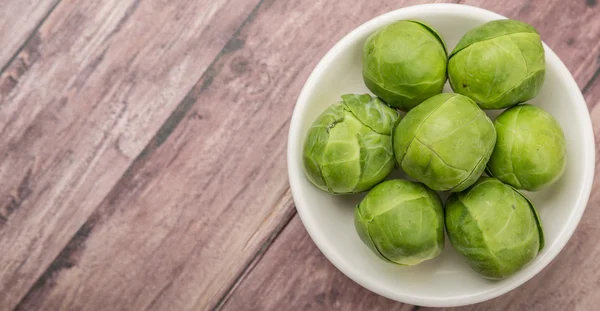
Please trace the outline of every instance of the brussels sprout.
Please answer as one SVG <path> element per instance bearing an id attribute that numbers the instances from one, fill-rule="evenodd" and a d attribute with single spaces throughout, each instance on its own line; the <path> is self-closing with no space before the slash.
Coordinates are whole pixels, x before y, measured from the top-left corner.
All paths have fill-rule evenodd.
<path id="1" fill-rule="evenodd" d="M 437 193 L 427 188 L 422 184 L 405 180 L 389 180 L 375 186 L 355 209 L 354 217 L 356 229 L 361 240 L 376 254 L 383 259 L 401 265 L 414 265 L 437 256 L 442 250 L 444 246 L 444 218 L 442 204 Z"/>
<path id="2" fill-rule="evenodd" d="M 394 167 L 391 133 L 395 124 L 400 118 L 399 114 L 393 109 L 385 105 L 382 101 L 367 94 L 359 95 L 342 95 L 342 101 L 331 106 L 322 113 L 314 122 L 309 130 L 304 146 L 303 159 L 306 176 L 314 185 L 323 190 L 336 194 L 340 194 L 361 192 L 369 189 L 386 178 Z"/>
<path id="3" fill-rule="evenodd" d="M 533 260 L 543 247 L 544 239 L 541 221 L 534 207 L 527 198 L 516 190 L 494 178 L 483 177 L 468 190 L 453 195 L 447 200 L 445 208 L 445 223 L 450 242 L 466 259 L 471 268 L 486 278 L 495 279 L 501 279 L 511 275 Z"/>
<path id="4" fill-rule="evenodd" d="M 400 21 L 381 28 L 367 38 L 363 52 L 363 77 L 366 85 L 373 93 L 381 98 L 389 105 L 406 111 L 411 109 L 426 99 L 441 92 L 446 80 L 447 53 L 443 39 L 432 27 L 422 22 L 414 21 Z"/>
<path id="5" fill-rule="evenodd" d="M 533 27 L 525 23 L 514 20 L 496 20 L 472 29 L 465 34 L 450 55 L 448 67 L 448 72 L 450 83 L 454 92 L 470 97 L 484 109 L 497 109 L 509 107 L 533 98 L 538 94 L 544 82 L 545 70 L 545 64 L 544 49 L 539 35 Z"/>
<path id="6" fill-rule="evenodd" d="M 397 162 L 406 173 L 436 191 L 446 191 L 459 192 L 469 187 L 480 177 L 491 154 L 496 140 L 496 136 L 493 124 L 483 111 L 468 97 L 456 94 L 442 93 L 427 100 L 407 113 L 405 117 L 394 130 L 393 140 L 395 155 Z"/>
<path id="7" fill-rule="evenodd" d="M 498 137 L 498 141 L 493 151 L 487 166 L 488 173 L 502 181 L 518 189 L 534 191 L 553 183 L 562 176 L 566 165 L 566 154 L 565 139 L 562 129 L 552 115 L 540 108 L 529 104 L 522 104 L 504 111 L 494 122 Z"/>

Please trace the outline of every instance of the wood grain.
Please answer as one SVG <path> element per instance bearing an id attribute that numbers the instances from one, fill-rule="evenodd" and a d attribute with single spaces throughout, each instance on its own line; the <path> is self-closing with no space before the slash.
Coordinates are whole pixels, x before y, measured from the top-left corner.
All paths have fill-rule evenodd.
<path id="1" fill-rule="evenodd" d="M 4 0 L 0 2 L 0 74 L 2 74 L 11 60 L 18 52 L 20 48 L 37 30 L 60 1 L 61 0 L 29 0 L 13 1 Z"/>
<path id="2" fill-rule="evenodd" d="M 232 1 L 64 1 L 57 7 L 9 66 L 18 74 L 1 77 L 12 80 L 10 84 L 2 82 L 0 104 L 0 246 L 3 251 L 0 261 L 0 310 L 12 309 L 48 267 L 111 189 L 192 87 L 243 21 L 254 4 Z M 159 145 L 163 142 L 159 136 L 154 144 Z M 205 10 L 209 2 L 211 10 Z"/>
<path id="3" fill-rule="evenodd" d="M 593 111 L 600 102 L 600 66 L 591 78 L 582 90 L 583 93 L 588 106 L 589 107 L 593 107 L 589 110 Z M 593 119 L 593 123 L 599 123 L 600 121 L 597 119 Z M 600 55 L 597 60 L 597 63 L 600 65 Z M 596 157 L 599 158 L 600 154 L 597 153 Z"/>

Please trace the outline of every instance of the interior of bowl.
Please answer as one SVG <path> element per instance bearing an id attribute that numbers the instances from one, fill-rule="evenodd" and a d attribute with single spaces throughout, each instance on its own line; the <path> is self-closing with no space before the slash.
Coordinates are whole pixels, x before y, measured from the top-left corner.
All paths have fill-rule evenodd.
<path id="1" fill-rule="evenodd" d="M 555 54 L 546 46 L 547 73 L 544 86 L 540 94 L 529 102 L 543 108 L 552 114 L 562 126 L 567 142 L 567 164 L 565 173 L 557 183 L 536 193 L 527 193 L 539 212 L 546 233 L 546 246 L 534 261 L 512 277 L 501 281 L 489 281 L 482 278 L 469 268 L 465 262 L 446 240 L 446 248 L 439 257 L 416 266 L 404 267 L 386 263 L 375 256 L 358 238 L 353 221 L 353 209 L 364 195 L 334 196 L 324 192 L 311 185 L 303 173 L 301 154 L 305 135 L 312 122 L 328 105 L 339 101 L 340 95 L 348 93 L 369 93 L 362 80 L 361 71 L 362 46 L 368 35 L 381 26 L 403 19 L 416 19 L 429 23 L 442 35 L 450 52 L 466 31 L 488 21 L 504 17 L 488 11 L 468 6 L 446 4 L 409 7 L 382 15 L 359 27 L 343 39 L 324 57 L 308 80 L 300 96 L 291 122 L 288 155 L 290 182 L 297 209 L 307 230 L 317 245 L 333 264 L 348 276 L 368 289 L 392 299 L 423 306 L 453 306 L 475 303 L 496 297 L 524 283 L 549 263 L 560 251 L 572 234 L 585 208 L 591 187 L 594 162 L 594 145 L 590 119 L 583 97 L 571 75 Z M 492 119 L 500 112 L 494 111 L 488 113 Z M 393 177 L 402 177 L 402 172 L 394 172 Z M 447 85 L 444 92 L 452 92 Z"/>

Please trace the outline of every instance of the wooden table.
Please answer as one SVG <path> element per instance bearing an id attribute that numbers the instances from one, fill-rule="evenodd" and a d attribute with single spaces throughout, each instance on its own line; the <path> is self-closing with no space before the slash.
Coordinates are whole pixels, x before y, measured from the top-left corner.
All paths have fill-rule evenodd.
<path id="1" fill-rule="evenodd" d="M 1 0 L 0 5 L 0 310 L 205 310 L 416 310 L 420 307 L 396 303 L 365 290 L 336 270 L 312 243 L 297 216 L 289 190 L 285 155 L 289 120 L 300 89 L 319 59 L 344 35 L 362 23 L 386 11 L 427 1 L 319 0 L 103 0 Z M 600 190 L 598 173 L 589 205 L 573 238 L 553 263 L 525 285 L 495 300 L 466 308 L 472 310 L 597 310 L 600 303 Z M 600 134 L 600 8 L 596 0 L 513 0 L 481 1 L 457 1 L 483 7 L 532 24 L 568 67 L 582 89 L 595 124 L 595 133 Z"/>

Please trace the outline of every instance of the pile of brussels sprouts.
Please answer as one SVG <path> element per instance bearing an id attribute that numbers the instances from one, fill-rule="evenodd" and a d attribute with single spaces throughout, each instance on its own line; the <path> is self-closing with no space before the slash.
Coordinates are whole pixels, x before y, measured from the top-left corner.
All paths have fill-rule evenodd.
<path id="1" fill-rule="evenodd" d="M 370 191 L 354 210 L 355 226 L 361 240 L 381 259 L 400 265 L 415 265 L 439 255 L 444 247 L 444 227 L 453 247 L 464 256 L 470 267 L 487 279 L 500 279 L 512 275 L 535 258 L 545 243 L 541 221 L 531 201 L 518 190 L 536 191 L 555 182 L 564 172 L 566 161 L 565 139 L 562 129 L 553 116 L 539 107 L 524 103 L 537 95 L 544 81 L 545 69 L 544 51 L 539 34 L 531 25 L 515 20 L 500 20 L 487 23 L 468 31 L 449 55 L 441 35 L 424 22 L 405 20 L 385 26 L 368 37 L 363 49 L 363 76 L 366 87 L 377 96 L 348 94 L 341 96 L 341 101 L 330 106 L 314 122 L 308 132 L 303 151 L 303 161 L 307 178 L 317 187 L 332 194 L 348 194 Z M 395 179 L 384 181 L 393 170 L 399 167 L 414 181 Z M 506 109 L 493 123 L 482 109 Z M 453 93 L 441 93 L 448 76 Z M 451 192 L 443 204 L 438 192 Z M 407 112 L 403 117 L 397 110 Z"/>

